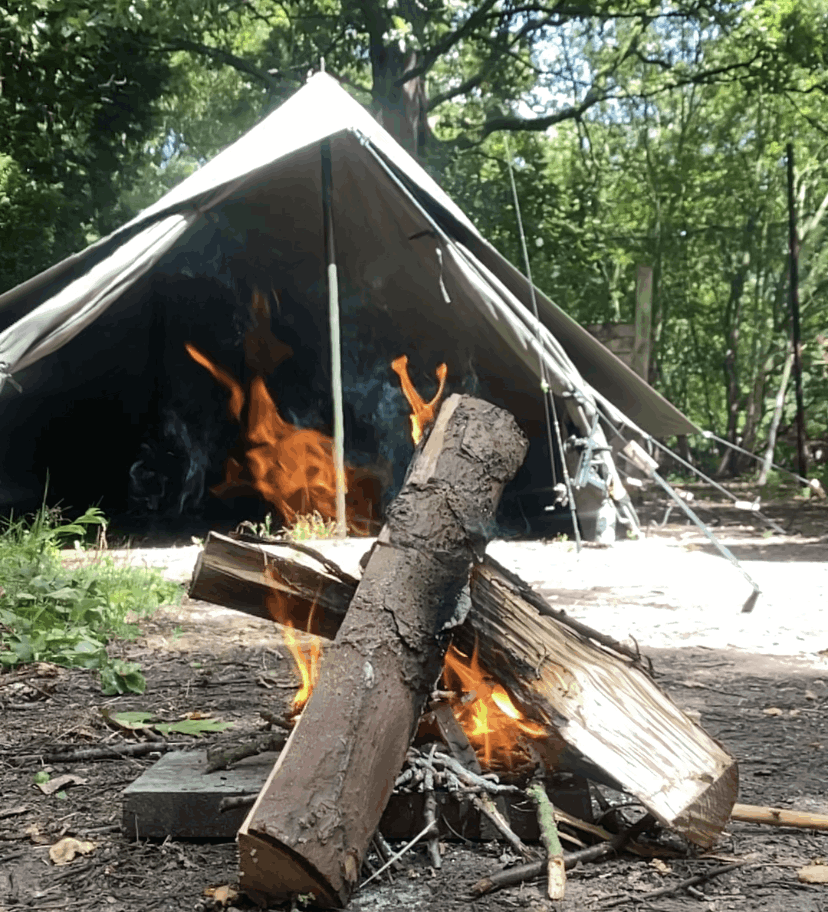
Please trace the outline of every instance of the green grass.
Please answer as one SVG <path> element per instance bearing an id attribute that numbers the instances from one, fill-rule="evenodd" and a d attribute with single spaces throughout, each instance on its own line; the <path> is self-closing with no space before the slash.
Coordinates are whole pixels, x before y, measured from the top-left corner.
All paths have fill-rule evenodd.
<path id="1" fill-rule="evenodd" d="M 160 605 L 180 600 L 181 587 L 164 580 L 156 571 L 116 566 L 110 558 L 100 557 L 69 570 L 61 561 L 61 549 L 73 543 L 81 551 L 81 542 L 93 528 L 106 525 L 104 515 L 94 506 L 74 522 L 63 522 L 59 511 L 43 507 L 33 518 L 3 521 L 0 531 L 0 666 L 8 667 L 39 661 L 98 672 L 104 694 L 143 692 L 146 683 L 138 665 L 108 656 L 106 645 L 114 638 L 135 638 L 139 628 L 127 619 L 149 614 Z"/>

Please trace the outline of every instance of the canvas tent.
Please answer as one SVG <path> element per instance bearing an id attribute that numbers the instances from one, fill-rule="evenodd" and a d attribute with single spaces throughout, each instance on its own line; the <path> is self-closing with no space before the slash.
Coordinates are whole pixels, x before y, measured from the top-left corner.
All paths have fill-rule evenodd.
<path id="1" fill-rule="evenodd" d="M 573 434 L 596 443 L 595 467 L 611 489 L 616 470 L 605 444 L 604 420 L 657 436 L 695 433 L 694 425 L 549 299 L 537 292 L 540 323 L 532 315 L 529 283 L 482 236 L 422 167 L 331 77 L 321 72 L 255 127 L 117 232 L 0 296 L 0 414 L 10 432 L 0 450 L 0 489 L 6 484 L 6 503 L 15 501 L 15 445 L 36 425 L 45 441 L 59 409 L 65 421 L 62 440 L 75 426 L 65 412 L 83 376 L 96 374 L 82 390 L 86 401 L 108 398 L 112 415 L 124 405 L 137 441 L 164 384 L 153 348 L 160 324 L 166 326 L 170 288 L 190 281 L 191 304 L 181 318 L 194 333 L 214 318 L 204 309 L 204 276 L 223 286 L 230 303 L 241 285 L 263 284 L 291 303 L 274 316 L 296 352 L 289 385 L 303 377 L 327 380 L 324 353 L 301 348 L 310 337 L 324 350 L 324 276 L 319 143 L 329 140 L 333 165 L 332 213 L 341 286 L 346 398 L 357 422 L 382 422 L 393 393 L 397 413 L 402 408 L 397 388 L 389 379 L 389 358 L 406 350 L 422 364 L 425 377 L 439 359 L 447 361 L 454 387 L 479 393 L 513 411 L 534 437 L 543 438 L 544 412 L 540 364 Z M 193 436 L 193 419 L 167 423 L 166 435 Z M 585 523 L 602 498 L 580 497 Z M 191 442 L 190 462 L 210 463 Z M 81 341 L 96 334 L 96 350 L 90 354 Z M 223 324 L 212 334 L 226 342 L 231 334 Z M 96 456 L 77 471 L 95 474 Z"/>

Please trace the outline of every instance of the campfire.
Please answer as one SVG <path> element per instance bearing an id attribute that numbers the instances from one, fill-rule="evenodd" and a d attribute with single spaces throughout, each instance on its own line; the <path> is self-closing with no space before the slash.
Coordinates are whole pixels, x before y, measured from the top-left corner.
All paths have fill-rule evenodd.
<path id="1" fill-rule="evenodd" d="M 283 623 L 302 686 L 293 704 L 294 727 L 238 834 L 242 887 L 261 901 L 308 893 L 321 905 L 344 906 L 359 882 L 362 863 L 392 797 L 411 788 L 423 801 L 417 839 L 425 839 L 435 865 L 445 818 L 464 828 L 450 809 L 451 795 L 462 796 L 527 860 L 533 854 L 510 825 L 508 797 L 530 796 L 538 803 L 550 893 L 561 895 L 564 861 L 553 821 L 566 819 L 561 809 L 542 811 L 553 771 L 588 778 L 630 792 L 651 816 L 700 846 L 711 846 L 727 821 L 736 795 L 737 771 L 734 759 L 658 690 L 636 653 L 557 612 L 508 571 L 480 555 L 501 491 L 524 457 L 526 442 L 511 416 L 481 401 L 453 395 L 444 403 L 418 445 L 406 481 L 356 579 L 303 545 L 295 557 L 285 557 L 285 545 L 259 545 L 212 534 L 196 567 L 190 594 Z M 416 394 L 401 357 L 394 364 L 421 431 L 435 413 L 445 378 L 445 367 L 438 368 L 439 395 L 429 404 Z M 299 629 L 334 641 L 326 648 Z"/>

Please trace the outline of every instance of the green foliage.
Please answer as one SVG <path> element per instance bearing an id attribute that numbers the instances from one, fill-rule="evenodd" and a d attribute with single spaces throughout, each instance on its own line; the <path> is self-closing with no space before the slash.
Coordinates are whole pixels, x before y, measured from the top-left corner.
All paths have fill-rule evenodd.
<path id="1" fill-rule="evenodd" d="M 61 522 L 59 512 L 43 508 L 30 520 L 9 520 L 0 538 L 0 579 L 4 580 L 0 596 L 0 665 L 9 666 L 45 660 L 67 667 L 79 667 L 99 672 L 104 693 L 142 692 L 146 684 L 137 665 L 109 657 L 106 647 L 111 637 L 131 638 L 138 634 L 138 628 L 126 618 L 145 615 L 164 603 L 179 599 L 180 589 L 151 570 L 117 567 L 111 560 L 101 559 L 70 570 L 62 565 L 60 547 L 85 535 L 90 528 L 105 522 L 98 508 L 91 508 L 74 522 Z"/>
<path id="2" fill-rule="evenodd" d="M 402 100 L 400 78 L 412 59 L 425 81 L 430 134 L 424 161 L 499 249 L 523 268 L 507 169 L 504 135 L 508 133 L 535 282 L 561 307 L 583 323 L 632 322 L 637 268 L 648 264 L 654 271 L 652 382 L 700 425 L 753 449 L 766 437 L 788 345 L 785 145 L 795 141 L 800 222 L 804 383 L 814 438 L 828 428 L 828 349 L 819 339 L 828 321 L 828 246 L 824 224 L 828 191 L 825 169 L 828 71 L 828 0 L 735 0 L 727 3 L 679 1 L 661 6 L 633 1 L 568 6 L 542 2 L 529 9 L 497 0 L 413 3 L 271 0 L 133 0 L 12 0 L 0 9 L 0 45 L 7 49 L 0 80 L 0 290 L 45 267 L 148 205 L 291 94 L 321 61 L 372 111 L 389 111 Z M 714 470 L 721 457 L 708 444 L 703 456 Z"/>
<path id="3" fill-rule="evenodd" d="M 286 528 L 284 532 L 285 538 L 292 541 L 303 541 L 311 539 L 329 539 L 337 537 L 337 523 L 333 520 L 325 520 L 318 512 L 314 511 L 315 513 L 297 516 L 293 524 Z"/>
<path id="4" fill-rule="evenodd" d="M 129 730 L 137 730 L 151 728 L 166 736 L 171 733 L 191 735 L 197 737 L 204 734 L 224 731 L 233 726 L 233 722 L 224 722 L 216 719 L 200 717 L 197 713 L 192 717 L 169 723 L 154 721 L 155 713 L 144 711 L 132 711 L 112 713 L 104 709 L 102 714 L 110 723 Z"/>

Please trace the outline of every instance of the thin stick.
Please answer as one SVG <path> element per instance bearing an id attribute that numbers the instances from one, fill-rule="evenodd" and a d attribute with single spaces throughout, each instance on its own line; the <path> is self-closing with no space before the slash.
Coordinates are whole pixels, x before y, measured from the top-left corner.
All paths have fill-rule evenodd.
<path id="1" fill-rule="evenodd" d="M 219 802 L 219 812 L 224 813 L 236 809 L 246 807 L 251 807 L 255 802 L 258 793 L 245 794 L 225 797 Z"/>
<path id="2" fill-rule="evenodd" d="M 705 882 L 741 867 L 743 863 L 736 863 L 718 867 L 704 873 L 692 876 L 674 885 L 642 894 L 638 893 L 633 896 L 625 896 L 604 904 L 603 908 L 611 908 L 629 902 L 648 902 L 654 899 L 673 894 Z"/>
<path id="3" fill-rule="evenodd" d="M 424 817 L 426 825 L 432 825 L 432 832 L 428 838 L 427 845 L 430 859 L 433 867 L 438 870 L 442 867 L 442 863 L 439 846 L 439 834 L 436 826 L 437 818 L 437 799 L 434 791 L 435 777 L 433 767 L 429 766 L 425 771 L 423 792 L 425 796 Z M 429 761 L 433 758 L 434 748 L 432 748 Z"/>
<path id="4" fill-rule="evenodd" d="M 765 806 L 752 806 L 736 803 L 733 808 L 731 814 L 731 819 L 736 821 L 757 823 L 783 827 L 789 827 L 820 830 L 828 830 L 828 815 L 808 812 L 802 812 Z"/>
<path id="5" fill-rule="evenodd" d="M 379 831 L 377 831 L 373 838 L 372 843 L 377 854 L 381 862 L 387 861 L 393 854 Z M 392 885 L 395 881 L 391 868 L 385 873 L 388 880 Z"/>
<path id="6" fill-rule="evenodd" d="M 385 871 L 389 867 L 397 861 L 406 853 L 430 831 L 434 824 L 430 823 L 398 852 L 391 857 L 385 864 L 359 885 L 357 889 L 361 889 Z"/>
<path id="7" fill-rule="evenodd" d="M 521 841 L 495 806 L 492 798 L 488 795 L 477 796 L 473 795 L 471 799 L 475 807 L 489 819 L 512 847 L 517 852 L 527 861 L 531 860 L 535 857 L 535 853 Z"/>
<path id="8" fill-rule="evenodd" d="M 562 854 L 565 869 L 569 871 L 579 864 L 594 861 L 619 850 L 655 822 L 653 817 L 647 814 L 631 827 L 621 833 L 602 843 L 575 852 Z M 541 876 L 546 869 L 546 861 L 539 861 L 501 870 L 481 879 L 472 886 L 471 893 L 474 898 L 504 887 L 514 885 Z"/>
<path id="9" fill-rule="evenodd" d="M 551 900 L 563 900 L 565 893 L 566 879 L 563 852 L 555 820 L 555 810 L 541 782 L 535 781 L 525 791 L 535 804 L 542 842 L 546 850 L 547 894 Z"/>
<path id="10" fill-rule="evenodd" d="M 424 815 L 426 824 L 434 829 L 433 834 L 428 837 L 427 845 L 430 859 L 432 866 L 436 869 L 442 868 L 442 862 L 439 845 L 439 836 L 437 832 L 436 821 L 437 800 L 433 789 L 425 789 L 425 804 Z"/>
<path id="11" fill-rule="evenodd" d="M 52 762 L 122 759 L 140 756 L 151 753 L 161 753 L 189 746 L 187 742 L 163 742 L 144 742 L 97 748 L 86 748 L 70 751 L 21 757 L 18 759 L 38 759 L 45 762 Z"/>

